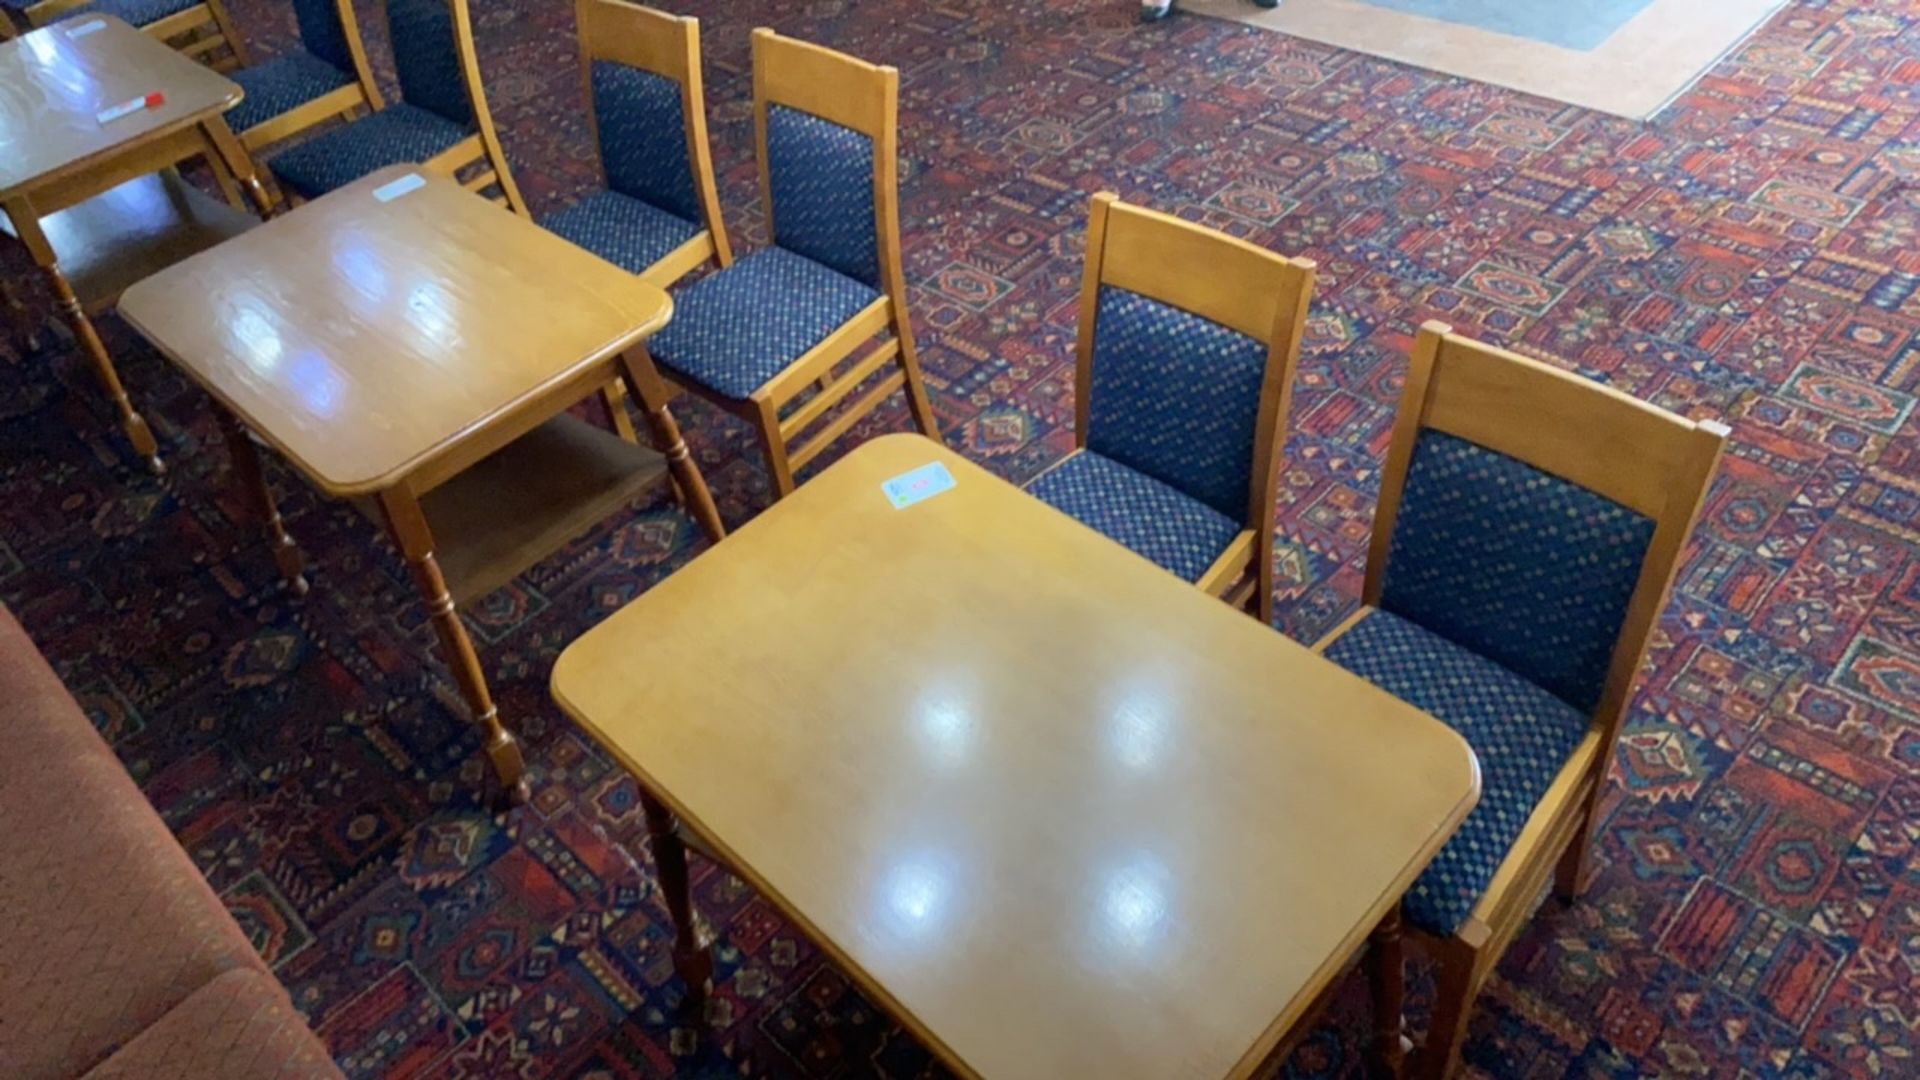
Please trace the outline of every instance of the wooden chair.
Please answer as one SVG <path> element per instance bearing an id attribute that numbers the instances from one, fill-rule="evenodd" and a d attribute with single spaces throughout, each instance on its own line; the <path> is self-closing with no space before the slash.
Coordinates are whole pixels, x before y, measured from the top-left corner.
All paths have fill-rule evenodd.
<path id="1" fill-rule="evenodd" d="M 252 153 L 337 117 L 349 117 L 361 110 L 377 111 L 385 105 L 370 67 L 351 0 L 293 0 L 300 49 L 232 72 L 231 77 L 244 88 L 244 100 L 227 113 L 228 124 L 238 133 L 244 146 Z"/>
<path id="2" fill-rule="evenodd" d="M 23 9 L 29 23 L 36 28 L 67 19 L 96 15 L 112 15 L 191 57 L 224 72 L 248 64 L 248 52 L 222 0 L 40 0 Z"/>
<path id="3" fill-rule="evenodd" d="M 598 149 L 606 186 L 542 221 L 547 229 L 664 289 L 712 258 L 722 270 L 734 263 L 719 204 L 706 128 L 698 20 L 690 17 L 675 17 L 622 0 L 578 0 L 577 9 L 589 127 Z"/>
<path id="4" fill-rule="evenodd" d="M 769 212 L 772 245 L 678 292 L 674 319 L 649 345 L 659 365 L 675 382 L 755 425 L 778 499 L 794 490 L 793 474 L 903 386 L 917 426 L 927 437 L 939 438 L 937 423 L 923 384 L 908 312 L 899 240 L 896 174 L 898 72 L 762 29 L 753 31 L 754 113 L 763 193 Z M 898 367 L 851 403 L 851 394 L 892 360 Z M 891 333 L 843 371 L 835 368 L 876 336 Z M 795 439 L 824 418 L 818 430 L 796 447 Z"/>
<path id="5" fill-rule="evenodd" d="M 1273 612 L 1273 524 L 1282 430 L 1314 282 L 1315 266 L 1102 193 L 1092 199 L 1079 322 L 1074 452 L 1028 484 L 1028 492 L 1209 592 L 1244 604 L 1251 595 L 1260 618 L 1271 623 Z"/>
<path id="6" fill-rule="evenodd" d="M 1564 899 L 1577 896 L 1587 866 L 1595 812 L 1635 679 L 1728 435 L 1723 424 L 1687 420 L 1554 367 L 1454 335 L 1444 324 L 1428 324 L 1418 336 L 1383 477 L 1360 610 L 1315 646 L 1330 659 L 1449 724 L 1466 737 L 1482 761 L 1481 801 L 1404 898 L 1399 918 L 1426 942 L 1437 962 L 1436 1008 L 1416 1072 L 1441 1077 L 1456 1067 L 1472 1001 L 1504 950 L 1525 923 L 1550 875 Z M 1398 941 L 1368 957 L 1376 979 L 1401 980 Z"/>
<path id="7" fill-rule="evenodd" d="M 386 12 L 401 100 L 341 127 L 320 134 L 272 157 L 267 163 L 285 191 L 304 199 L 316 198 L 388 165 L 418 162 L 431 171 L 455 177 L 470 166 L 481 166 L 462 186 L 477 192 L 498 187 L 496 199 L 523 216 L 528 213 L 512 176 L 490 116 L 475 53 L 467 0 L 387 0 Z"/>

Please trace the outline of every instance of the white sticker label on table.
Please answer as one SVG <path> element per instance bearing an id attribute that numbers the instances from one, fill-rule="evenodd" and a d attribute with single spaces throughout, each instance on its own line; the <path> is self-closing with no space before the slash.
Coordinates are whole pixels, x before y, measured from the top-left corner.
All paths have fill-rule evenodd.
<path id="1" fill-rule="evenodd" d="M 417 173 L 410 173 L 376 188 L 373 192 L 373 197 L 378 201 L 385 203 L 423 187 L 426 181 Z"/>
<path id="2" fill-rule="evenodd" d="M 954 488 L 957 482 L 943 462 L 933 462 L 886 481 L 880 486 L 895 509 L 903 509 Z"/>
<path id="3" fill-rule="evenodd" d="M 156 92 L 109 107 L 97 113 L 97 122 L 103 126 L 120 119 L 148 109 L 158 108 L 165 104 L 165 96 L 163 92 Z"/>
<path id="4" fill-rule="evenodd" d="M 67 31 L 67 37 L 72 38 L 80 38 L 105 29 L 107 23 L 102 19 L 94 19 L 71 26 Z"/>

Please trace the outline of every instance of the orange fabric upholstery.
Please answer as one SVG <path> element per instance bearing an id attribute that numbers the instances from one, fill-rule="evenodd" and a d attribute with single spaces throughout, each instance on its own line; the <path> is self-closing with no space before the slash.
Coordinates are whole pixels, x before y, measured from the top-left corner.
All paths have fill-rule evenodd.
<path id="1" fill-rule="evenodd" d="M 0 835 L 0 1075 L 12 1080 L 77 1077 L 106 1060 L 227 972 L 250 972 L 258 981 L 252 997 L 304 1031 L 298 1015 L 225 908 L 9 612 L 0 606 Z M 267 1044 L 256 1037 L 203 1029 L 210 1046 L 245 1044 L 249 1054 Z M 197 1058 L 196 1068 L 182 1075 L 222 1075 Z M 326 1057 L 311 1033 L 305 1034 L 311 1049 Z"/>
<path id="2" fill-rule="evenodd" d="M 324 1048 L 289 1005 L 282 987 L 270 976 L 249 968 L 228 971 L 193 993 L 185 1001 L 85 1075 L 85 1080 L 148 1080 L 159 1077 L 191 1077 L 197 1080 L 319 1080 L 340 1076 Z"/>

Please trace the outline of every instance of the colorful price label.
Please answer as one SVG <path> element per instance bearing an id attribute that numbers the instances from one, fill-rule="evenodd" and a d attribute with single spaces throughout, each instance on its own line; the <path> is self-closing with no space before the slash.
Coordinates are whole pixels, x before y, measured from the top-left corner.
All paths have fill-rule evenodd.
<path id="1" fill-rule="evenodd" d="M 943 462 L 933 462 L 888 480 L 881 485 L 883 491 L 895 509 L 903 509 L 954 488 L 957 482 Z"/>
<path id="2" fill-rule="evenodd" d="M 97 120 L 100 125 L 104 126 L 112 122 L 145 110 L 158 108 L 165 104 L 165 95 L 161 92 L 156 92 L 109 107 L 97 113 Z"/>

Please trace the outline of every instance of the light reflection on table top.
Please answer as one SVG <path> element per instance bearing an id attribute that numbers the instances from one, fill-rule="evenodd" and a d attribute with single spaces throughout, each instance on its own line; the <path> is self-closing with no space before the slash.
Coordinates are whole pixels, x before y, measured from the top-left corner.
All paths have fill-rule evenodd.
<path id="1" fill-rule="evenodd" d="M 439 177 L 386 202 L 374 193 L 417 167 L 399 166 L 375 173 L 129 288 L 119 307 L 130 323 L 332 495 L 358 494 L 386 487 L 465 437 L 653 332 L 671 316 L 666 293 Z"/>
<path id="2" fill-rule="evenodd" d="M 0 44 L 0 198 L 6 198 L 76 168 L 89 166 L 128 144 L 230 107 L 241 99 L 240 86 L 113 17 L 95 16 L 63 21 Z M 97 119 L 101 110 L 156 92 L 165 93 L 165 103 L 103 124 Z M 97 22 L 104 25 L 74 36 L 75 29 Z"/>
<path id="3" fill-rule="evenodd" d="M 865 445 L 570 646 L 554 669 L 554 696 L 690 823 L 948 1057 L 987 1076 L 1227 1076 L 1273 1024 L 1299 1012 L 1472 803 L 1478 774 L 1463 740 L 1441 725 L 925 440 L 893 435 Z M 879 483 L 935 458 L 949 463 L 959 486 L 903 511 L 889 507 Z"/>

